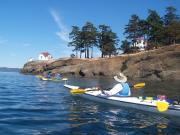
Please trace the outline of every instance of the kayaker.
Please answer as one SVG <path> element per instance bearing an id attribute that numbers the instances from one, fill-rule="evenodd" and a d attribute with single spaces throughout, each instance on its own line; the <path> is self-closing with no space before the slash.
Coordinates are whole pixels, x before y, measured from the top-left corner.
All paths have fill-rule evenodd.
<path id="1" fill-rule="evenodd" d="M 131 94 L 130 87 L 128 83 L 127 82 L 127 78 L 124 74 L 121 73 L 120 72 L 118 76 L 114 76 L 114 79 L 119 83 L 115 85 L 112 89 L 108 91 L 104 91 L 103 93 L 110 96 L 112 95 L 121 96 L 130 96 Z"/>
<path id="2" fill-rule="evenodd" d="M 61 74 L 57 73 L 55 76 L 56 79 L 59 80 L 61 79 Z"/>
<path id="3" fill-rule="evenodd" d="M 46 78 L 50 79 L 52 77 L 52 73 L 50 72 L 48 72 L 45 77 Z"/>

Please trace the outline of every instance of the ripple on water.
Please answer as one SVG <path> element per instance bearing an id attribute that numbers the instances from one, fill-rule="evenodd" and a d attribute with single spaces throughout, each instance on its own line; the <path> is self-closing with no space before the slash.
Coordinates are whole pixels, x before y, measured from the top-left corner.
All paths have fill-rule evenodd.
<path id="1" fill-rule="evenodd" d="M 74 97 L 69 94 L 68 90 L 64 88 L 62 82 L 57 83 L 51 82 L 45 82 L 41 81 L 33 76 L 25 76 L 17 73 L 13 73 L 3 74 L 0 73 L 0 79 L 2 80 L 0 83 L 0 135 L 10 135 L 14 134 L 23 135 L 52 135 L 67 134 L 71 135 L 84 134 L 104 135 L 108 134 L 131 135 L 145 135 L 149 134 L 174 135 L 178 135 L 180 132 L 180 124 L 174 122 L 172 119 L 161 116 L 155 114 L 147 113 L 135 110 L 117 107 L 104 104 L 100 103 L 93 102 L 79 97 Z M 91 80 L 87 79 L 73 80 L 73 79 L 69 81 L 73 84 L 77 85 L 79 84 L 83 86 L 96 85 L 99 83 L 103 86 L 103 80 Z M 111 85 L 112 81 L 106 79 L 104 82 L 107 86 Z"/>

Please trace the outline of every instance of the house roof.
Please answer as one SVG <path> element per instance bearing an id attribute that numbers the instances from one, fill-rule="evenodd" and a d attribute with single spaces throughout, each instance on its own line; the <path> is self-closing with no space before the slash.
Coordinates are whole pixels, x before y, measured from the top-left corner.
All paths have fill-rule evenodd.
<path id="1" fill-rule="evenodd" d="M 43 57 L 48 57 L 50 54 L 47 52 L 42 52 L 41 54 L 45 56 Z"/>

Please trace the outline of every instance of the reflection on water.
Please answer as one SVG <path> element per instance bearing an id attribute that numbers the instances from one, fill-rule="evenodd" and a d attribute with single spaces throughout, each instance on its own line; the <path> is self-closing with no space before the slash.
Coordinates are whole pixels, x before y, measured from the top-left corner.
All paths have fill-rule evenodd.
<path id="1" fill-rule="evenodd" d="M 23 135 L 57 135 L 61 134 L 76 135 L 83 134 L 104 135 L 108 134 L 131 135 L 156 135 L 154 134 L 163 135 L 178 135 L 180 132 L 180 124 L 171 118 L 167 118 L 161 115 L 138 111 L 137 110 L 127 109 L 106 104 L 94 102 L 89 100 L 70 95 L 69 91 L 63 87 L 63 82 L 56 82 L 42 81 L 33 76 L 27 76 L 16 73 L 0 73 L 0 135 L 10 135 L 14 134 Z M 107 89 L 113 86 L 116 82 L 112 79 L 99 79 L 73 78 L 69 79 L 69 83 L 75 85 L 79 85 L 82 87 L 100 86 L 102 88 Z M 145 83 L 148 85 L 143 89 L 137 90 L 133 90 L 133 95 L 149 95 L 154 94 L 158 88 L 161 89 L 158 85 L 152 90 L 153 83 Z M 173 89 L 177 90 L 178 85 L 174 85 Z M 177 94 L 172 92 L 172 97 L 176 97 Z M 179 121 L 179 117 L 175 120 Z"/>
<path id="2" fill-rule="evenodd" d="M 93 134 L 99 133 L 118 134 L 149 134 L 147 133 L 156 134 L 161 134 L 161 135 L 166 133 L 166 129 L 171 122 L 166 118 L 158 116 L 159 115 L 152 116 L 152 114 L 147 113 L 143 113 L 139 111 L 132 110 L 121 108 L 107 106 L 103 104 L 100 103 L 96 104 L 90 101 L 86 101 L 85 99 L 80 99 L 76 97 L 75 99 L 76 103 L 71 106 L 70 111 L 69 118 L 68 118 L 71 124 L 70 125 L 73 130 L 77 130 L 76 134 L 77 133 L 86 133 L 88 128 L 93 129 L 92 131 L 88 131 L 88 133 Z M 80 131 L 76 129 L 81 129 Z"/>

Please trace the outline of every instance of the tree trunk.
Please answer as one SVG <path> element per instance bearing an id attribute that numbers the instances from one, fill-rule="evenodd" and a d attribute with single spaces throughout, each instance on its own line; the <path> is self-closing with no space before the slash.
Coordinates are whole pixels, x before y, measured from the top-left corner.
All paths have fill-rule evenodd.
<path id="1" fill-rule="evenodd" d="M 87 56 L 87 48 L 85 46 L 85 52 L 84 50 L 85 54 L 85 59 Z"/>
<path id="2" fill-rule="evenodd" d="M 76 58 L 78 58 L 78 51 L 76 49 Z"/>
<path id="3" fill-rule="evenodd" d="M 101 54 L 101 58 L 103 58 L 103 51 Z"/>
<path id="4" fill-rule="evenodd" d="M 87 47 L 87 58 L 89 58 L 89 47 Z"/>
<path id="5" fill-rule="evenodd" d="M 101 51 L 101 58 L 105 57 L 104 56 L 103 50 L 103 46 L 102 44 Z"/>
<path id="6" fill-rule="evenodd" d="M 176 40 L 174 38 L 173 42 L 174 46 L 176 44 Z"/>
<path id="7" fill-rule="evenodd" d="M 93 58 L 93 46 L 91 49 L 91 58 Z"/>

